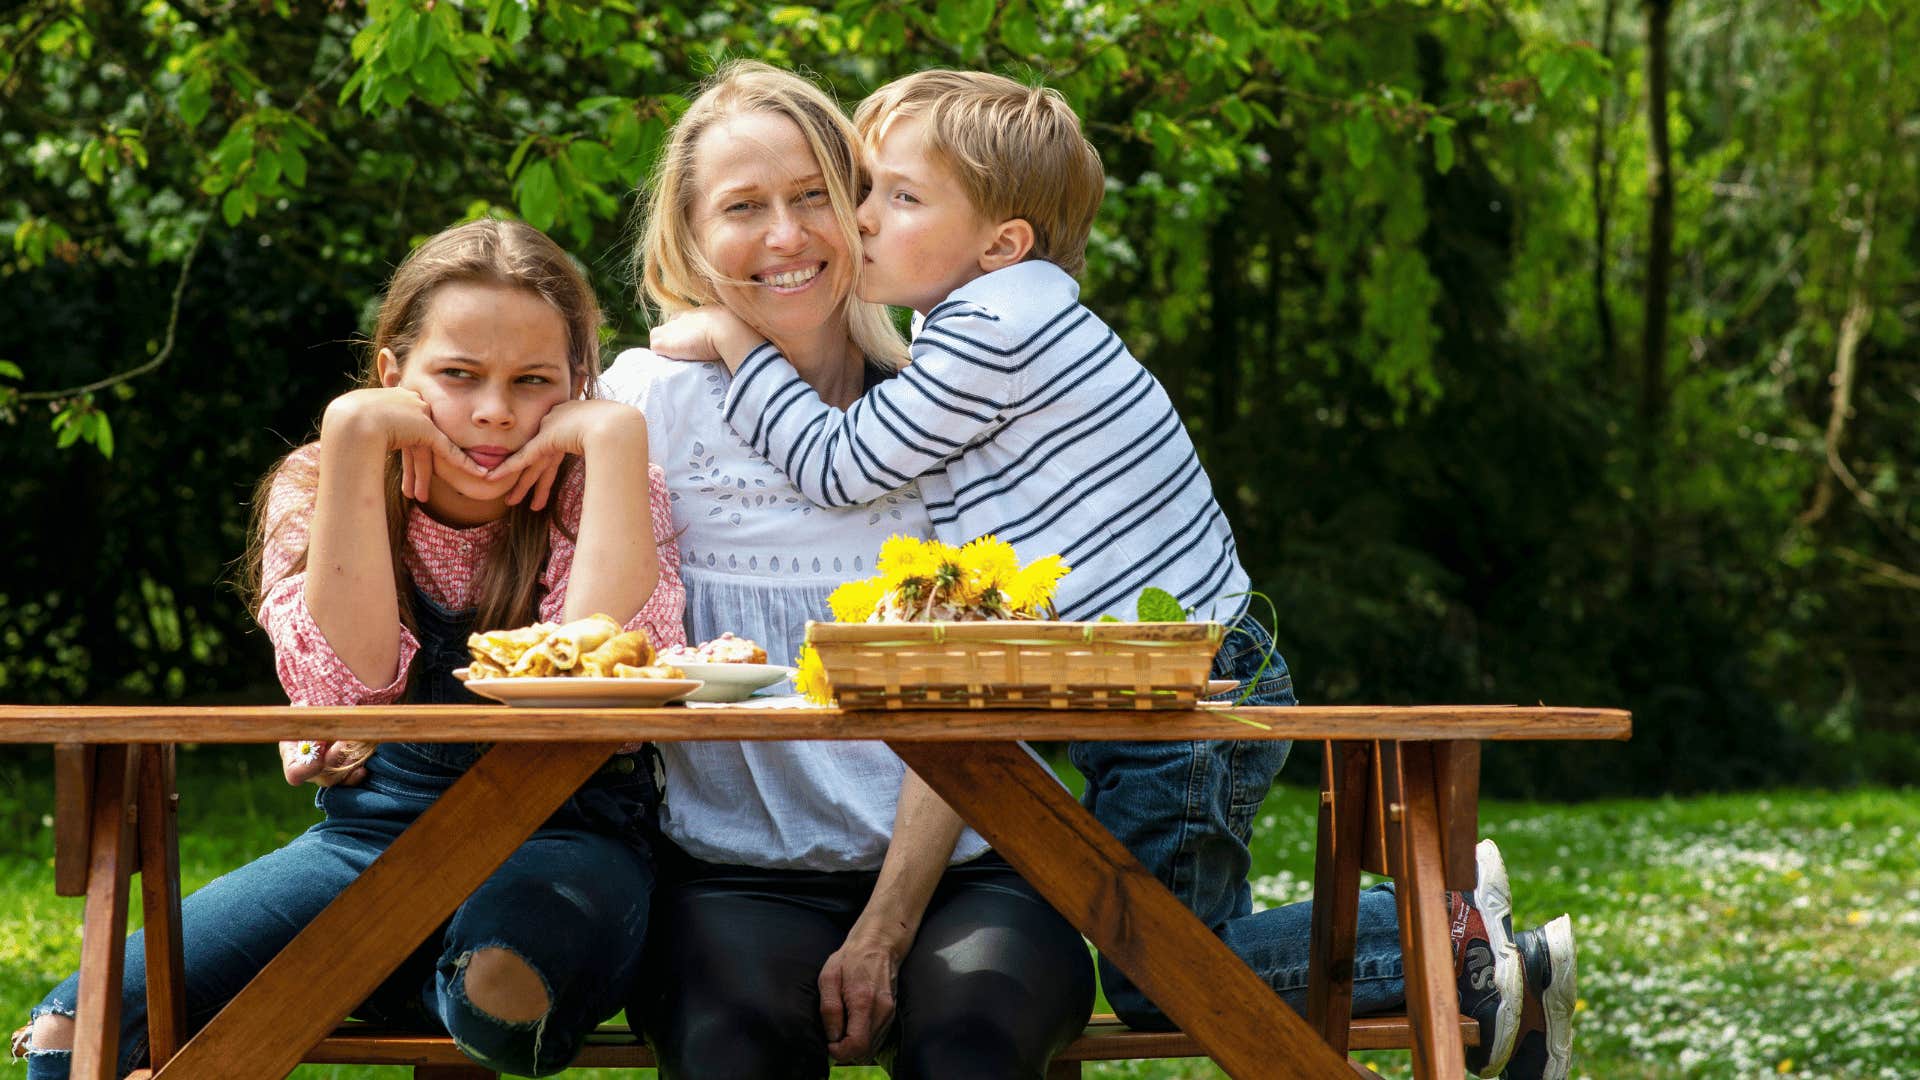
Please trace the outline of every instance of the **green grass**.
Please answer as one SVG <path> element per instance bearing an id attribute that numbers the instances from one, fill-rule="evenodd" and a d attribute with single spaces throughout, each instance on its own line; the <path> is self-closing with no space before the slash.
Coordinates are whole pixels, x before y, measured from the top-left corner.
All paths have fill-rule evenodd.
<path id="1" fill-rule="evenodd" d="M 1577 921 L 1582 1009 L 1573 1076 L 1605 1080 L 1663 1077 L 1910 1077 L 1920 1054 L 1920 800 L 1905 791 L 1864 790 L 1835 794 L 1792 792 L 1562 806 L 1499 802 L 1482 805 L 1482 832 L 1500 841 L 1514 882 L 1517 925 L 1534 925 L 1567 910 Z M 0 758 L 0 1010 L 10 1029 L 78 957 L 80 901 L 52 895 L 48 760 L 42 752 Z M 310 793 L 285 788 L 267 751 L 222 750 L 185 753 L 182 763 L 182 874 L 187 890 L 288 839 L 314 818 Z M 1256 855 L 1256 892 L 1264 905 L 1303 899 L 1311 892 L 1313 791 L 1282 787 L 1263 811 Z M 1184 1078 L 1222 1075 L 1202 1061 L 1114 1064 L 1088 1070 L 1096 1077 Z M 400 1070 L 307 1066 L 294 1075 L 306 1080 L 399 1078 Z M 1364 1057 L 1386 1077 L 1409 1076 L 1405 1055 L 1379 1054 Z M 574 1070 L 569 1078 L 634 1076 L 606 1070 Z M 835 1075 L 878 1077 L 877 1069 Z"/>

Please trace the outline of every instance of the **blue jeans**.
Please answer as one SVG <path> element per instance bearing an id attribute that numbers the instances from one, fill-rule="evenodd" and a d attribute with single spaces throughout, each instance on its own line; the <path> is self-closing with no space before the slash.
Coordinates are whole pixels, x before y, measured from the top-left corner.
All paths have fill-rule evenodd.
<path id="1" fill-rule="evenodd" d="M 617 755 L 519 848 L 354 1013 L 357 1017 L 416 1030 L 450 1034 L 466 1054 L 496 1071 L 537 1076 L 559 1071 L 576 1055 L 586 1033 L 621 1009 L 636 977 L 655 875 L 644 827 L 657 801 L 650 768 L 640 755 Z M 471 745 L 381 744 L 361 785 L 322 789 L 317 800 L 327 817 L 283 847 L 221 877 L 185 898 L 182 906 L 188 1030 L 202 1028 L 284 946 L 363 871 L 454 781 L 479 750 Z M 465 968 L 474 951 L 503 948 L 529 964 L 544 983 L 550 1004 L 546 1017 L 526 1023 L 505 1022 L 475 1008 L 465 996 Z M 127 941 L 121 1007 L 118 1074 L 143 1066 L 147 1057 L 144 940 L 138 932 Z M 64 1080 L 70 1073 L 71 1051 L 29 1051 L 27 1080 Z M 33 1012 L 73 1015 L 77 999 L 77 975 L 56 987 Z"/>
<path id="2" fill-rule="evenodd" d="M 1291 747 L 1287 740 L 1197 741 L 1180 742 L 1090 742 L 1073 744 L 1069 756 L 1088 781 L 1082 802 L 1125 846 L 1293 1008 L 1304 1013 L 1310 942 L 1310 902 L 1254 913 L 1248 875 L 1252 861 L 1248 847 L 1253 821 Z M 1361 893 L 1354 963 L 1354 1012 L 1361 1015 L 1398 1007 L 1405 999 L 1396 905 L 1390 884 Z M 1212 677 L 1252 683 L 1271 647 L 1270 634 L 1250 615 L 1229 632 L 1213 666 Z M 1102 986 L 1115 1013 L 1133 1028 L 1167 1031 L 1175 1025 L 1104 955 L 1098 963 Z M 1296 703 L 1287 666 L 1275 652 L 1246 705 L 1291 705 Z M 1238 701 L 1244 688 L 1222 697 Z"/>

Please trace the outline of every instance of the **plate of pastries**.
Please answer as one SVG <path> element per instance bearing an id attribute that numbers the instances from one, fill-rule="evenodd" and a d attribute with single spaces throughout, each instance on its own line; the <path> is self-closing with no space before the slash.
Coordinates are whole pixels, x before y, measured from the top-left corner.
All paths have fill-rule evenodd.
<path id="1" fill-rule="evenodd" d="M 754 641 L 725 632 L 718 637 L 695 646 L 674 646 L 661 652 L 657 662 L 669 663 L 685 672 L 687 677 L 701 679 L 705 685 L 687 696 L 686 700 L 697 702 L 735 702 L 745 700 L 755 692 L 793 677 L 794 669 L 785 665 L 769 664 L 766 650 Z"/>
<path id="2" fill-rule="evenodd" d="M 677 665 L 662 662 L 644 630 L 625 630 L 609 616 L 598 614 L 567 623 L 536 623 L 530 626 L 472 634 L 467 641 L 472 663 L 453 672 L 472 692 L 512 706 L 539 707 L 648 707 L 679 700 L 702 688 L 704 682 Z"/>

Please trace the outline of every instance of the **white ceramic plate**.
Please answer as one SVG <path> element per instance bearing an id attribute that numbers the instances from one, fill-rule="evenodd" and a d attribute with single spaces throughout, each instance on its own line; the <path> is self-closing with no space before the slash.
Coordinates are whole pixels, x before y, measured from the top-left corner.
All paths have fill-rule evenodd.
<path id="1" fill-rule="evenodd" d="M 796 669 L 783 665 L 740 663 L 681 663 L 666 661 L 685 671 L 689 678 L 702 680 L 706 684 L 686 698 L 692 702 L 738 702 L 752 696 L 754 692 L 793 676 Z"/>
<path id="2" fill-rule="evenodd" d="M 516 707 L 652 707 L 678 700 L 703 688 L 699 679 L 594 678 L 590 677 L 523 677 L 468 680 L 465 685 L 475 693 Z"/>

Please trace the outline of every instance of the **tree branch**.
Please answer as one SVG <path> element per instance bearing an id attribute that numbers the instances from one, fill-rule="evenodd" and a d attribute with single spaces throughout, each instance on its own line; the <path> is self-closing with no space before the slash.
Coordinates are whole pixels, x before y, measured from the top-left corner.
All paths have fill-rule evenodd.
<path id="1" fill-rule="evenodd" d="M 1825 459 L 1829 470 L 1822 474 L 1812 504 L 1797 518 L 1797 525 L 1811 525 L 1829 513 L 1833 499 L 1833 480 L 1838 479 L 1873 523 L 1898 542 L 1920 543 L 1920 533 L 1904 522 L 1893 520 L 1881 512 L 1878 499 L 1863 487 L 1842 458 L 1840 448 L 1853 412 L 1852 397 L 1857 380 L 1857 349 L 1871 321 L 1873 310 L 1866 294 L 1865 271 L 1873 240 L 1874 192 L 1869 190 L 1865 201 L 1860 239 L 1857 244 L 1848 307 L 1842 319 L 1837 344 L 1831 409 L 1824 441 Z"/>
<path id="2" fill-rule="evenodd" d="M 163 345 L 153 358 L 141 365 L 87 384 L 54 390 L 24 392 L 18 395 L 19 401 L 62 401 L 79 395 L 92 393 L 132 380 L 157 369 L 167 360 L 175 345 L 177 322 L 190 269 L 211 220 L 210 216 L 203 220 L 183 260 L 173 294 Z"/>
<path id="3" fill-rule="evenodd" d="M 1834 554 L 1843 561 L 1865 570 L 1886 585 L 1916 590 L 1920 590 L 1920 575 L 1844 547 L 1834 548 Z"/>

